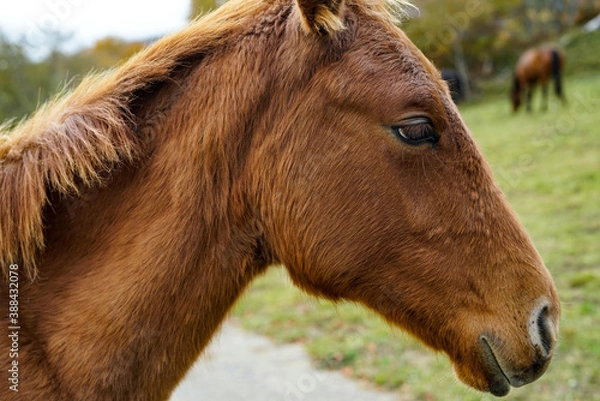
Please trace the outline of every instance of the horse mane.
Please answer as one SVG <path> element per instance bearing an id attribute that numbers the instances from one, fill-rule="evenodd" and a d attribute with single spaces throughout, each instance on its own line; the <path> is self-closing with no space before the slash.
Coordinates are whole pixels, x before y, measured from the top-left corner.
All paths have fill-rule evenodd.
<path id="1" fill-rule="evenodd" d="M 44 249 L 43 214 L 51 191 L 61 196 L 77 196 L 83 189 L 102 186 L 117 166 L 134 163 L 143 156 L 143 141 L 136 117 L 136 107 L 160 85 L 171 81 L 174 74 L 229 40 L 233 31 L 252 33 L 256 16 L 281 2 L 277 0 L 231 0 L 214 12 L 196 21 L 183 30 L 159 40 L 121 66 L 109 72 L 86 77 L 77 88 L 41 106 L 30 119 L 22 122 L 9 132 L 7 125 L 0 127 L 0 248 L 0 264 L 5 277 L 11 264 L 17 264 L 32 281 L 37 277 L 36 256 Z M 370 14 L 386 13 L 387 18 L 403 13 L 407 4 L 401 0 L 350 0 L 346 3 L 356 5 Z M 325 14 L 321 29 L 342 30 L 340 23 L 328 21 Z"/>

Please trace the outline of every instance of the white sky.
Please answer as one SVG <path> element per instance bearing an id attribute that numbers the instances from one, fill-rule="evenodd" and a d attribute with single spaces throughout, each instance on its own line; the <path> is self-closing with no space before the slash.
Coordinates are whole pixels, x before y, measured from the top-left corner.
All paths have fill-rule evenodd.
<path id="1" fill-rule="evenodd" d="M 50 32 L 57 31 L 74 36 L 68 41 L 67 50 L 92 45 L 96 40 L 108 36 L 115 36 L 130 40 L 155 38 L 180 29 L 186 24 L 191 1 L 187 0 L 0 0 L 0 30 L 11 40 L 23 40 L 33 53 L 44 53 L 49 44 Z"/>

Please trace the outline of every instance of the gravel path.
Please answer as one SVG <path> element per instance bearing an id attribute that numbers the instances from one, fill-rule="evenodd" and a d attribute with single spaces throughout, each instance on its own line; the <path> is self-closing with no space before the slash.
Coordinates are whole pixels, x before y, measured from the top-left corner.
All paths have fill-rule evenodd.
<path id="1" fill-rule="evenodd" d="M 401 401 L 400 395 L 366 388 L 361 384 L 351 380 L 338 372 L 320 371 L 312 367 L 309 358 L 301 345 L 276 345 L 267 338 L 243 330 L 231 323 L 225 323 L 223 328 L 171 397 L 171 401 L 309 401 Z"/>

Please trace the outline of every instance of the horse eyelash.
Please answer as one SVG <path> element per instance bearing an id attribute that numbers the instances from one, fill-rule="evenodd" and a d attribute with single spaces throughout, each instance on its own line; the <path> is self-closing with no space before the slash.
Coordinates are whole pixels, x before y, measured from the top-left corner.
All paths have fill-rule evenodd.
<path id="1" fill-rule="evenodd" d="M 402 126 L 398 128 L 404 135 L 406 137 L 411 140 L 420 140 L 429 136 L 430 136 L 430 132 L 428 132 L 432 129 L 425 124 L 421 124 L 417 125 L 412 125 Z"/>
<path id="2" fill-rule="evenodd" d="M 393 126 L 392 128 L 396 136 L 400 138 L 404 142 L 410 145 L 415 146 L 430 142 L 434 148 L 439 140 L 439 136 L 433 127 L 429 122 L 424 121 L 418 123 Z"/>

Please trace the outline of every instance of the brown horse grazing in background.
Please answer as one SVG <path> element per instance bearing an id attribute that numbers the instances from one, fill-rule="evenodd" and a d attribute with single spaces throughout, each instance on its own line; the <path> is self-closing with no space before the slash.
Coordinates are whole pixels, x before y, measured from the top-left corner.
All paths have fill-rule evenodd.
<path id="1" fill-rule="evenodd" d="M 5 274 L 0 287 L 0 303 L 11 311 L 3 314 L 2 327 L 17 337 L 0 336 L 0 365 L 5 375 L 0 390 L 1 400 L 165 400 L 198 356 L 248 283 L 274 263 L 284 265 L 297 286 L 316 296 L 362 303 L 450 358 L 461 381 L 479 390 L 502 395 L 541 376 L 549 364 L 556 341 L 560 311 L 559 299 L 549 272 L 494 180 L 489 167 L 462 120 L 439 73 L 395 25 L 394 10 L 380 0 L 234 0 L 176 35 L 164 38 L 109 74 L 88 78 L 71 93 L 46 106 L 0 140 L 0 263 Z"/>
<path id="2" fill-rule="evenodd" d="M 564 68 L 565 58 L 564 53 L 558 48 L 551 46 L 543 46 L 536 48 L 530 49 L 524 52 L 519 59 L 514 70 L 513 85 L 511 91 L 511 97 L 514 113 L 518 110 L 522 101 L 523 91 L 525 94 L 526 107 L 528 111 L 532 111 L 531 101 L 534 88 L 538 83 L 541 85 L 543 97 L 542 109 L 546 110 L 548 106 L 548 81 L 552 78 L 554 82 L 555 93 L 564 103 L 565 101 L 562 84 L 562 73 Z"/>

